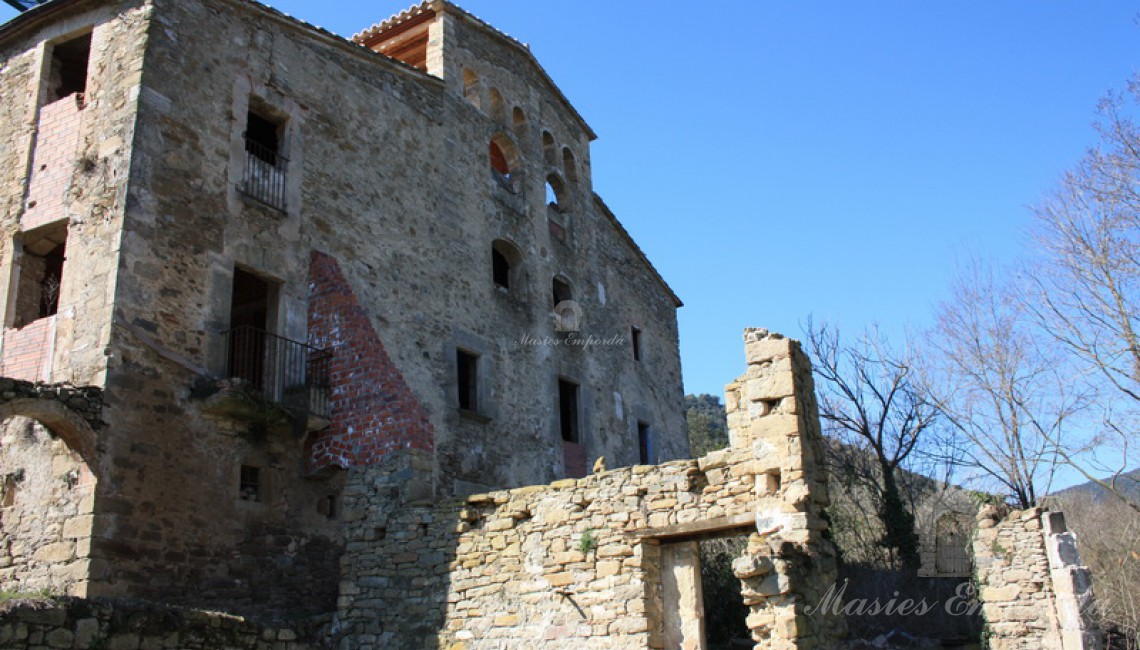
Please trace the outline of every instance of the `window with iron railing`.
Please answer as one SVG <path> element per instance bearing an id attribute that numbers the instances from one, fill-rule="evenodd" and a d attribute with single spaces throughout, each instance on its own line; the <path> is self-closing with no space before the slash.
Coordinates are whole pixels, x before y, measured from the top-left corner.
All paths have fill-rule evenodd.
<path id="1" fill-rule="evenodd" d="M 329 409 L 331 352 L 278 336 L 253 326 L 240 326 L 225 333 L 228 351 L 228 377 L 243 380 L 250 388 L 270 402 L 278 403 L 292 410 L 304 409 L 308 413 L 321 417 L 329 417 Z"/>
<path id="2" fill-rule="evenodd" d="M 247 137 L 245 162 L 240 190 L 246 195 L 277 210 L 286 211 L 286 174 L 288 161 L 273 148 Z"/>

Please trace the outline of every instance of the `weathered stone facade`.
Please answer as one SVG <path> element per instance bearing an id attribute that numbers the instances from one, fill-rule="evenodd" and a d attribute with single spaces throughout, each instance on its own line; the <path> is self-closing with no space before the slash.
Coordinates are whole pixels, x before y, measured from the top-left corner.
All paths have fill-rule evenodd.
<path id="1" fill-rule="evenodd" d="M 248 0 L 55 0 L 0 27 L 0 224 L 0 310 L 5 317 L 0 365 L 4 377 L 101 389 L 103 427 L 97 432 L 56 431 L 91 476 L 61 518 L 83 516 L 91 529 L 73 541 L 54 523 L 35 531 L 37 501 L 64 498 L 52 489 L 6 491 L 17 500 L 0 518 L 16 540 L 6 575 L 80 595 L 126 595 L 284 617 L 333 611 L 344 528 L 340 518 L 344 469 L 383 462 L 392 453 L 412 449 L 430 454 L 424 494 L 442 498 L 581 475 L 600 456 L 613 466 L 686 457 L 676 317 L 677 299 L 593 190 L 588 147 L 595 136 L 524 46 L 446 2 L 430 2 L 377 26 L 353 43 Z M 69 545 L 69 580 L 32 578 L 25 570 L 41 543 Z M 5 448 L 5 467 L 43 466 L 64 452 L 49 434 L 36 434 L 36 444 Z M 417 29 L 417 55 L 377 53 Z M 56 423 L 11 405 L 3 415 L 34 418 L 55 432 Z M 565 314 L 573 314 L 578 336 L 567 338 Z"/>
<path id="2" fill-rule="evenodd" d="M 995 650 L 1074 650 L 1097 649 L 1101 647 L 1099 634 L 1090 616 L 1093 611 L 1093 594 L 1089 568 L 1081 566 L 1074 535 L 1066 530 L 1062 513 L 1044 511 L 1039 508 L 1020 511 L 989 505 L 978 514 L 978 528 L 973 545 L 977 569 L 976 579 L 986 621 L 989 647 Z"/>
<path id="3" fill-rule="evenodd" d="M 747 620 L 758 648 L 831 648 L 840 635 L 842 618 L 806 615 L 805 606 L 818 603 L 835 579 L 835 551 L 822 537 L 826 524 L 819 514 L 827 502 L 826 483 L 816 459 L 823 448 L 808 363 L 794 342 L 759 329 L 746 332 L 749 371 L 729 388 L 729 409 L 733 446 L 698 459 L 603 471 L 584 478 L 476 495 L 437 504 L 416 504 L 412 479 L 427 466 L 413 453 L 385 466 L 354 470 L 346 490 L 347 550 L 344 556 L 338 619 L 342 648 L 524 648 L 543 649 L 626 648 L 700 648 L 702 641 L 699 566 L 692 548 L 695 539 L 753 532 L 747 554 L 733 565 L 752 613 Z"/>
<path id="4" fill-rule="evenodd" d="M 841 618 L 806 615 L 835 578 L 835 555 L 825 538 L 827 493 L 810 367 L 795 343 L 758 329 L 746 332 L 747 373 L 726 389 L 732 446 L 695 461 L 687 457 L 676 314 L 679 301 L 592 188 L 589 145 L 595 136 L 524 46 L 443 0 L 430 0 L 347 40 L 248 0 L 53 0 L 0 27 L 0 272 L 2 325 L 0 432 L 0 589 L 128 597 L 297 621 L 336 615 L 329 635 L 344 647 L 699 648 L 701 617 L 694 540 L 753 530 L 747 553 L 735 564 L 757 648 L 829 648 L 842 633 Z M 111 605 L 91 614 L 57 608 L 38 621 L 24 609 L 0 618 L 0 634 L 15 647 L 82 645 L 85 638 L 118 647 L 302 647 L 290 634 L 210 615 L 173 620 L 151 612 L 122 622 Z M 194 631 L 221 627 L 224 636 L 163 637 L 144 628 L 151 616 Z"/>

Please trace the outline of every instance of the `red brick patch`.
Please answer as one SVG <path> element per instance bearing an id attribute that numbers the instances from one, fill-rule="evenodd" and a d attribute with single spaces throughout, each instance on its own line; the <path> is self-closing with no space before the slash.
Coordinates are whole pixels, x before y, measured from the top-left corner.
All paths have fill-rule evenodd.
<path id="1" fill-rule="evenodd" d="M 331 350 L 333 355 L 330 371 L 331 425 L 311 440 L 308 458 L 310 472 L 331 466 L 345 467 L 378 463 L 397 450 L 409 448 L 431 450 L 433 446 L 433 429 L 425 411 L 388 355 L 369 317 L 357 299 L 334 257 L 314 250 L 311 256 L 309 294 L 309 344 L 319 348 Z"/>

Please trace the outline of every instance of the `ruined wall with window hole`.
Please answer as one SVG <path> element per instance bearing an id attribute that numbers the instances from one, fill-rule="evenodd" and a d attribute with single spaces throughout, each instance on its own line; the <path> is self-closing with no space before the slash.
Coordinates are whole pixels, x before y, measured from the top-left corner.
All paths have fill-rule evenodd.
<path id="1" fill-rule="evenodd" d="M 818 515 L 827 502 L 826 485 L 818 460 L 822 444 L 808 364 L 795 342 L 758 329 L 746 332 L 748 372 L 728 387 L 732 445 L 702 458 L 605 470 L 587 477 L 482 494 L 435 504 L 416 501 L 409 485 L 427 469 L 422 454 L 409 453 L 384 466 L 353 470 L 345 494 L 347 538 L 337 622 L 341 647 L 558 648 L 664 648 L 674 640 L 686 641 L 681 623 L 699 618 L 692 599 L 672 603 L 662 574 L 678 569 L 662 560 L 672 546 L 703 535 L 753 533 L 746 555 L 734 564 L 750 614 L 747 621 L 756 642 L 767 648 L 830 648 L 842 629 L 841 618 L 805 616 L 804 606 L 818 602 L 835 577 L 835 550 L 821 537 L 827 523 Z"/>
<path id="2" fill-rule="evenodd" d="M 93 475 L 82 458 L 61 439 L 41 424 L 29 418 L 16 416 L 5 419 L 0 426 L 0 586 L 4 591 L 22 593 L 83 594 L 73 589 L 85 581 L 88 570 L 95 482 Z"/>

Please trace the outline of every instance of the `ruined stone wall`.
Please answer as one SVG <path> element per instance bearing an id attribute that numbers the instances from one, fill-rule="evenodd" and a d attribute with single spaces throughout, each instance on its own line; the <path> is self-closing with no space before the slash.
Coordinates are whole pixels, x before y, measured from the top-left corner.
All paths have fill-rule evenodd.
<path id="1" fill-rule="evenodd" d="M 4 318 L 0 413 L 4 422 L 0 451 L 5 481 L 5 502 L 0 514 L 4 550 L 0 554 L 0 590 L 85 594 L 92 567 L 101 565 L 92 547 L 93 514 L 101 485 L 115 466 L 110 458 L 97 457 L 95 434 L 81 407 L 69 415 L 67 401 L 86 402 L 85 391 L 47 386 L 36 388 L 11 379 L 24 379 L 101 386 L 105 376 L 120 229 L 126 193 L 127 166 L 148 12 L 143 3 L 124 2 L 111 12 L 99 2 L 74 2 L 66 12 L 46 12 L 20 17 L 5 25 L 0 43 L 0 152 L 6 162 L 0 174 L 0 287 L 0 311 Z M 48 91 L 52 52 L 58 44 L 86 32 L 92 38 L 83 100 L 74 94 L 51 102 Z M 66 252 L 58 292 L 58 312 L 39 319 L 39 295 L 34 295 L 43 264 L 25 250 L 47 226 L 55 239 L 66 234 Z"/>
<path id="2" fill-rule="evenodd" d="M 297 629 L 259 625 L 239 617 L 216 612 L 185 610 L 135 602 L 93 601 L 66 598 L 49 601 L 22 601 L 0 604 L 0 646 L 8 650 L 41 650 L 45 648 L 58 648 L 130 650 L 145 649 L 214 650 L 221 648 L 236 650 L 315 650 L 320 644 L 306 639 L 307 635 Z"/>
<path id="3" fill-rule="evenodd" d="M 64 441 L 34 420 L 23 417 L 10 417 L 0 425 L 0 586 L 8 592 L 65 594 L 86 578 L 94 500 L 94 477 L 83 459 Z"/>
<path id="4" fill-rule="evenodd" d="M 976 576 L 990 647 L 996 650 L 1079 650 L 1100 648 L 1099 635 L 1089 616 L 1092 611 L 1092 586 L 1088 568 L 1080 566 L 1074 535 L 1066 531 L 1063 515 L 1035 508 L 1019 511 L 997 506 L 989 506 L 978 512 L 978 527 L 973 544 L 976 567 Z"/>
<path id="5" fill-rule="evenodd" d="M 830 648 L 842 626 L 841 619 L 807 616 L 805 606 L 818 602 L 836 575 L 834 551 L 821 537 L 826 525 L 818 510 L 826 503 L 826 487 L 815 454 L 821 442 L 808 364 L 793 342 L 761 331 L 747 332 L 749 372 L 730 387 L 734 445 L 700 459 L 607 470 L 588 477 L 471 496 L 435 504 L 414 502 L 408 488 L 420 462 L 414 453 L 393 460 L 390 465 L 352 471 L 345 495 L 348 534 L 337 623 L 341 647 L 585 649 L 589 648 L 663 648 L 670 639 L 694 643 L 700 620 L 697 568 L 682 549 L 695 538 L 753 532 L 747 555 L 733 565 L 752 613 L 747 620 L 759 648 Z"/>
<path id="6" fill-rule="evenodd" d="M 74 382 L 79 385 L 102 385 L 106 368 L 119 236 L 126 194 L 128 156 L 133 135 L 135 106 L 149 10 L 139 2 L 123 2 L 112 12 L 102 3 L 78 2 L 65 14 L 39 20 L 12 21 L 0 45 L 0 88 L 0 154 L 6 162 L 0 186 L 4 208 L 0 244 L 0 287 L 20 287 L 22 274 L 33 270 L 22 268 L 23 244 L 32 238 L 28 233 L 46 225 L 61 225 L 67 233 L 66 259 L 60 281 L 58 314 L 28 325 L 30 333 L 7 329 L 25 322 L 17 313 L 18 290 L 0 291 L 0 311 L 5 315 L 4 369 L 13 368 L 19 378 Z M 87 85 L 82 101 L 75 95 L 52 101 L 47 89 L 54 45 L 86 31 L 92 33 Z"/>

